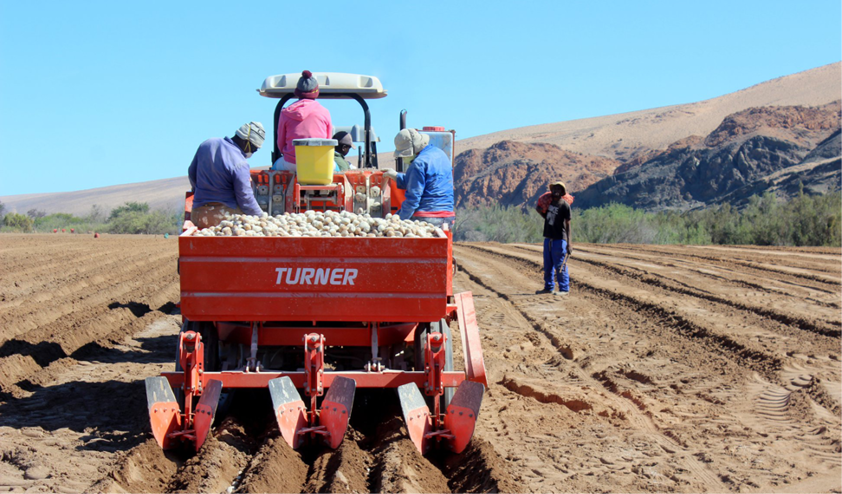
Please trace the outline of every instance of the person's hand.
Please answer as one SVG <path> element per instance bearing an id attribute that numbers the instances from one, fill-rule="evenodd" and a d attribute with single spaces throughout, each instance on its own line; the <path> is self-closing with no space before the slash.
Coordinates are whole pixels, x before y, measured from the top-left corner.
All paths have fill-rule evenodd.
<path id="1" fill-rule="evenodd" d="M 572 247 L 569 242 L 567 245 L 567 254 L 569 257 L 572 253 Z"/>
<path id="2" fill-rule="evenodd" d="M 396 180 L 398 173 L 395 169 L 387 168 L 383 170 L 383 176 L 392 179 L 392 180 Z"/>

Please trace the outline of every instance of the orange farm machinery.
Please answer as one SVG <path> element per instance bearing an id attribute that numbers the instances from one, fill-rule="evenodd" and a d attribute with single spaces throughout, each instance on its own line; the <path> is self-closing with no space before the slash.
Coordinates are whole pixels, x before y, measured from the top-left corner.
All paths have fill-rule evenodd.
<path id="1" fill-rule="evenodd" d="M 178 241 L 183 328 L 179 334 L 175 371 L 145 379 L 152 433 L 163 449 L 189 447 L 198 451 L 208 436 L 222 393 L 242 388 L 268 388 L 280 432 L 287 443 L 295 449 L 308 442 L 338 447 L 347 429 L 357 388 L 396 389 L 410 438 L 423 454 L 436 445 L 461 453 L 471 440 L 487 381 L 471 292 L 453 294 L 452 232 L 444 228 L 434 238 L 348 237 L 196 237 L 197 229 L 189 220 L 193 194 L 187 193 L 184 230 Z M 350 211 L 380 217 L 399 211 L 403 195 L 377 167 L 377 155 L 366 99 L 386 96 L 376 77 L 319 73 L 320 97 L 357 99 L 366 114 L 358 169 L 335 175 L 331 183 L 323 185 L 300 185 L 292 171 L 252 171 L 253 190 L 260 206 L 270 215 L 315 211 Z M 280 98 L 275 117 L 294 90 L 297 75 L 267 77 L 260 95 Z M 464 370 L 454 370 L 450 322 L 456 322 L 462 342 Z"/>

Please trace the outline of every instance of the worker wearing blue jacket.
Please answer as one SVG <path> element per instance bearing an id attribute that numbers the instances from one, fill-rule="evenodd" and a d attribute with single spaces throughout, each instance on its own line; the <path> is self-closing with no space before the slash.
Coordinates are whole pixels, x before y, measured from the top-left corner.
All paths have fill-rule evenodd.
<path id="1" fill-rule="evenodd" d="M 262 146 L 265 138 L 265 131 L 261 123 L 253 121 L 241 126 L 233 137 L 213 138 L 204 141 L 199 147 L 188 169 L 188 176 L 194 193 L 191 220 L 198 228 L 206 228 L 216 226 L 224 219 L 226 214 L 240 214 L 259 215 L 263 212 L 254 197 L 251 181 L 249 164 L 247 159 Z"/>
<path id="2" fill-rule="evenodd" d="M 405 199 L 398 214 L 402 220 L 409 219 L 428 222 L 440 227 L 447 225 L 451 230 L 455 219 L 454 208 L 454 193 L 451 161 L 443 150 L 429 144 L 429 135 L 423 134 L 414 129 L 402 129 L 395 138 L 395 157 L 411 163 L 405 174 L 387 168 L 383 173 L 397 182 L 397 188 L 406 190 Z"/>

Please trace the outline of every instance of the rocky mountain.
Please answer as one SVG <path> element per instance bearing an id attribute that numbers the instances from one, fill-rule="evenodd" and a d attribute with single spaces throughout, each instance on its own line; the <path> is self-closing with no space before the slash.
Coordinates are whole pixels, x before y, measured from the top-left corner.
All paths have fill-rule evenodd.
<path id="1" fill-rule="evenodd" d="M 456 207 L 464 207 L 482 205 L 516 205 L 531 204 L 547 190 L 547 185 L 555 180 L 563 180 L 570 190 L 582 189 L 609 175 L 620 164 L 616 160 L 566 151 L 552 144 L 527 144 L 510 141 L 501 141 L 484 150 L 470 150 L 457 155 L 454 171 L 454 183 L 456 191 Z"/>
<path id="2" fill-rule="evenodd" d="M 817 107 L 792 106 L 752 108 L 727 116 L 716 129 L 703 138 L 694 136 L 680 140 L 641 164 L 618 167 L 615 174 L 597 182 L 578 193 L 576 205 L 581 208 L 595 207 L 615 202 L 651 211 L 666 210 L 686 210 L 725 202 L 740 205 L 752 195 L 771 190 L 785 197 L 795 194 L 802 185 L 807 192 L 819 193 L 838 189 L 840 176 L 839 155 L 840 101 Z"/>

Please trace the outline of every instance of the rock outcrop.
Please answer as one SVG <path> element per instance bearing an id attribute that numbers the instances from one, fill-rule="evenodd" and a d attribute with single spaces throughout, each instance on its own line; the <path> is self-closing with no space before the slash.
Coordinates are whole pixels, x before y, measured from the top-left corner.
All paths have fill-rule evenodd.
<path id="1" fill-rule="evenodd" d="M 546 191 L 549 183 L 554 180 L 563 180 L 571 191 L 582 189 L 609 175 L 620 163 L 612 159 L 592 156 L 566 151 L 552 144 L 528 144 L 510 141 L 501 141 L 484 150 L 469 150 L 459 154 L 455 159 L 454 179 L 457 207 L 488 205 L 514 205 L 527 207 Z"/>
<path id="2" fill-rule="evenodd" d="M 839 189 L 839 151 L 840 101 L 819 107 L 774 107 L 752 108 L 726 117 L 720 126 L 703 139 L 694 136 L 674 143 L 667 150 L 636 166 L 622 166 L 613 175 L 593 184 L 578 194 L 576 205 L 581 208 L 595 207 L 615 202 L 651 211 L 666 210 L 686 210 L 725 202 L 740 205 L 752 195 L 771 190 L 784 197 L 797 193 L 802 185 L 807 193 L 820 193 Z"/>

